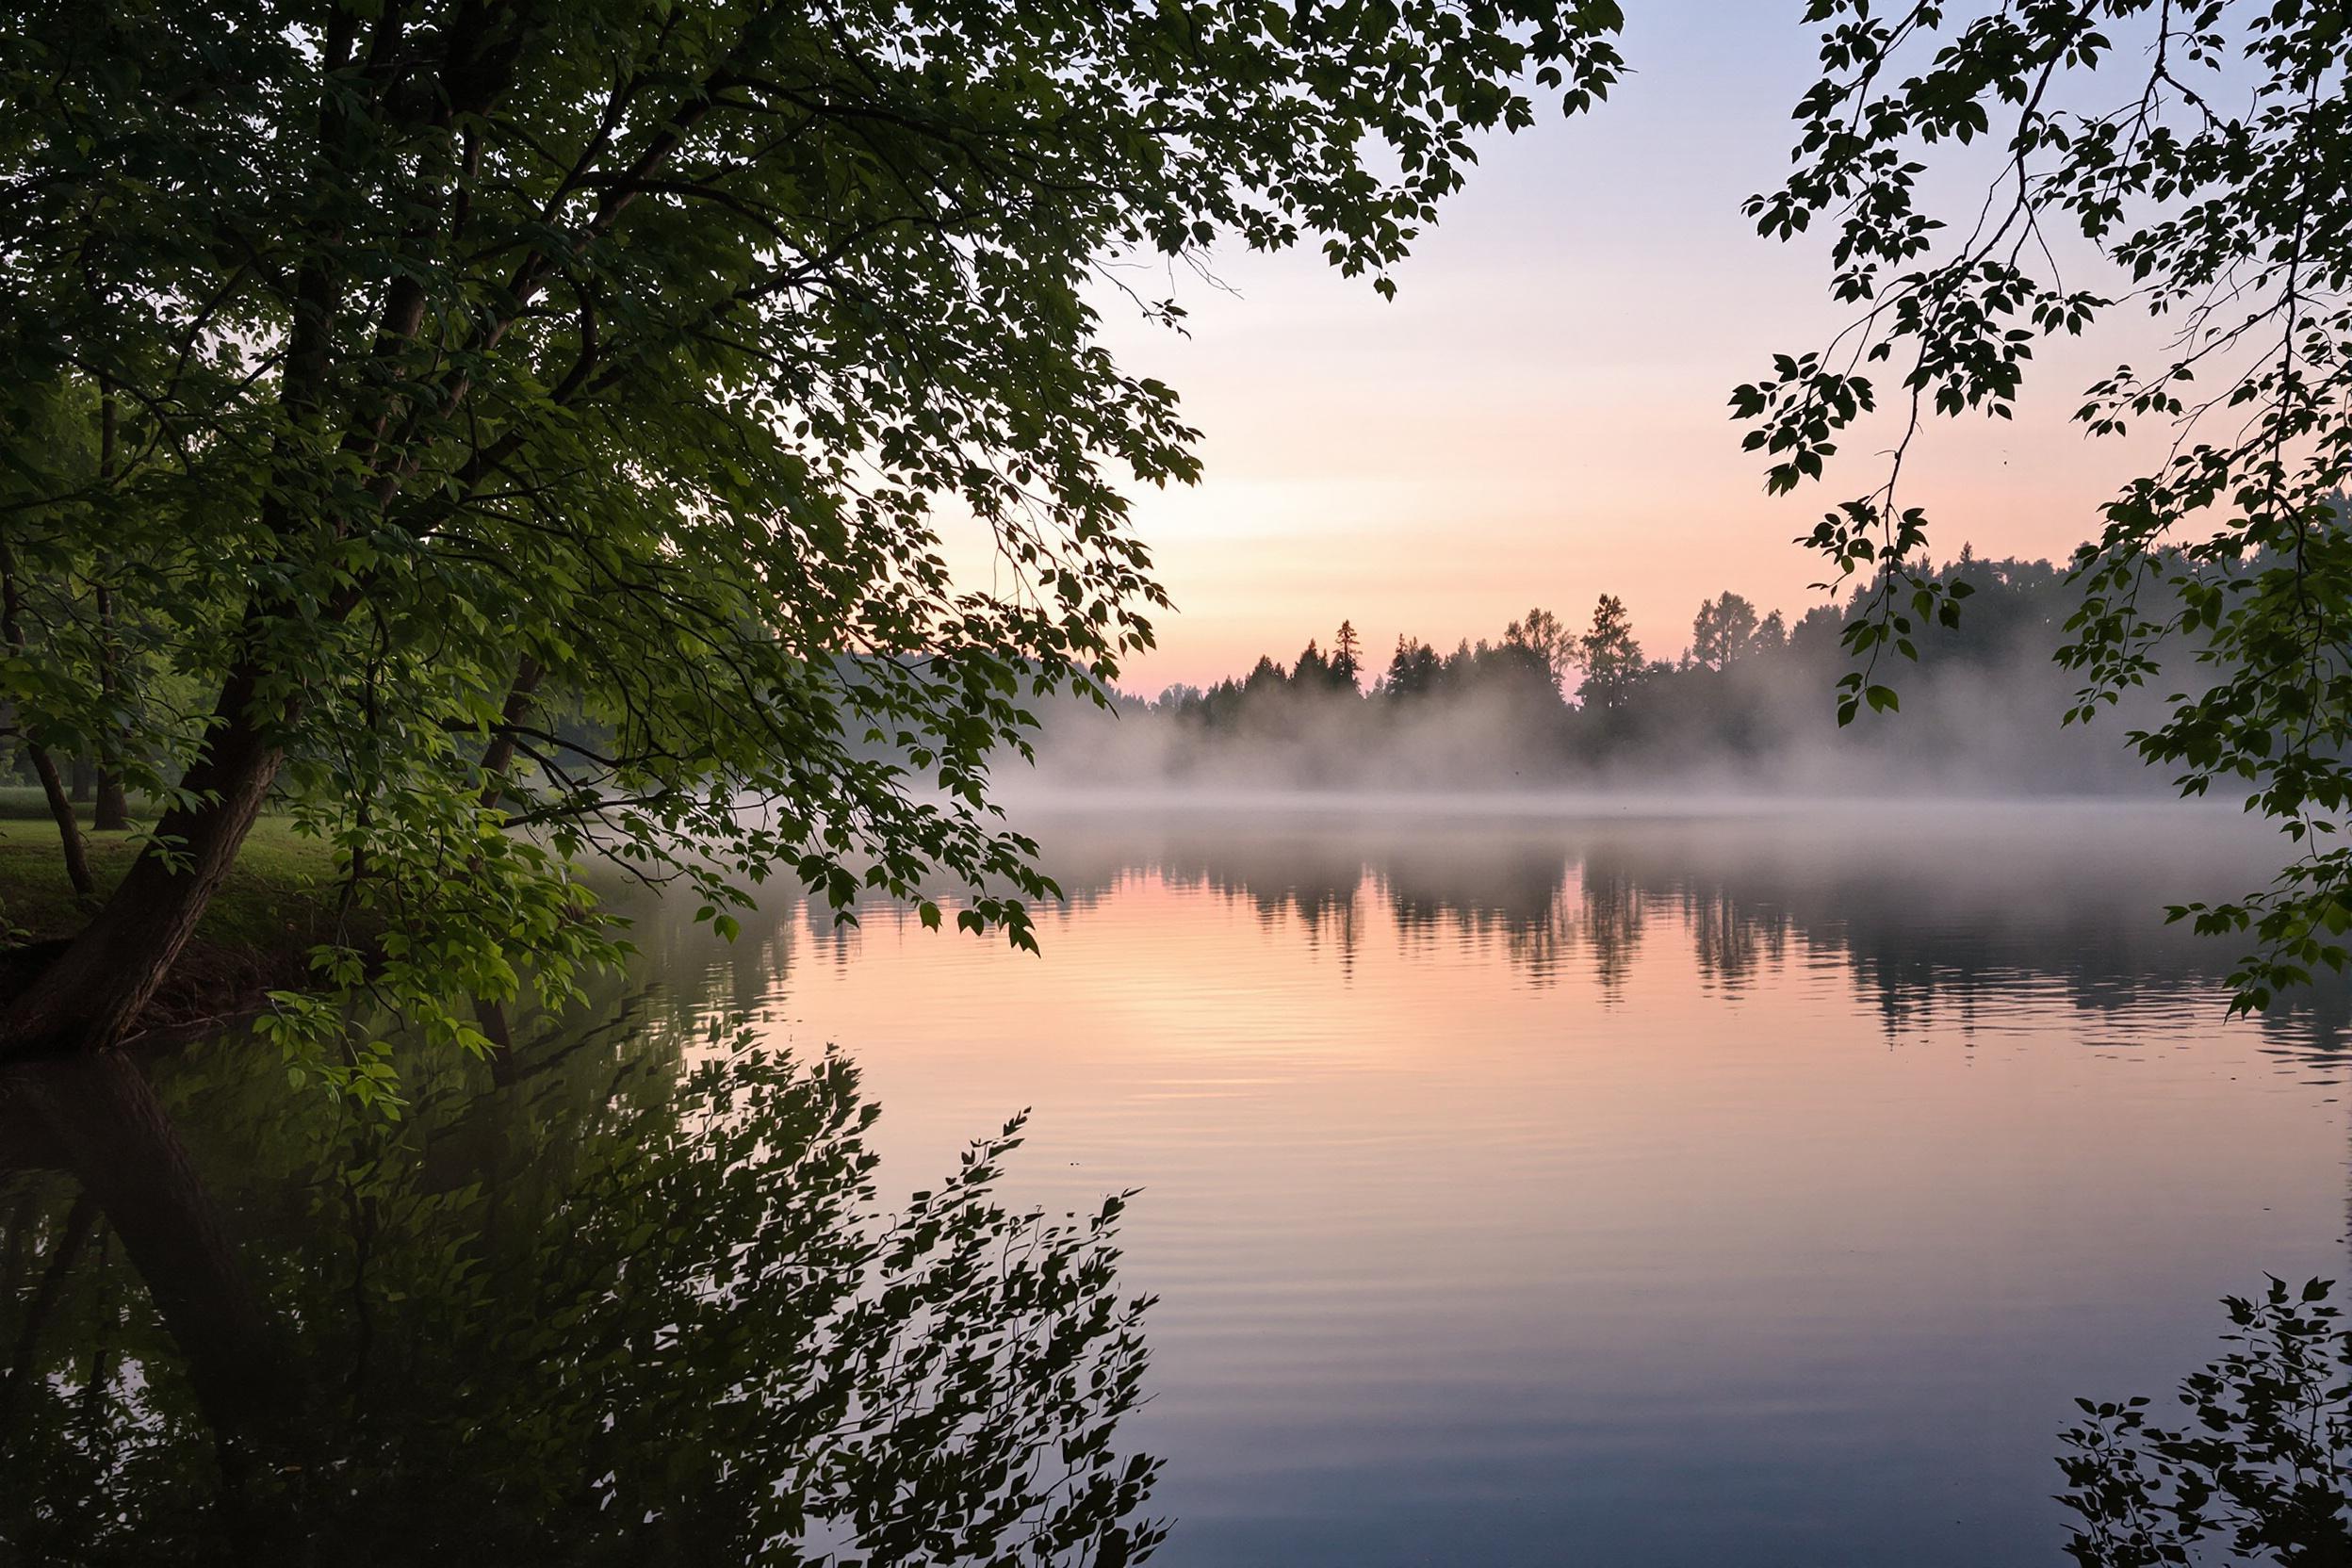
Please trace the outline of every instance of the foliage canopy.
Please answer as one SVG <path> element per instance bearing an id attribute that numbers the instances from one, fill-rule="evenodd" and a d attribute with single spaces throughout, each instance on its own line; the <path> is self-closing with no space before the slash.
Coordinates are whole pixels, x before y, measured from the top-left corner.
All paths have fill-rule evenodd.
<path id="1" fill-rule="evenodd" d="M 1212 246 L 1313 247 L 1378 288 L 1473 160 L 1473 135 L 1531 123 L 1537 89 L 1574 113 L 1606 93 L 1618 73 L 1614 0 L 1378 0 L 1241 7 L 501 0 L 131 0 L 18 10 L 0 30 L 0 396 L 10 400 L 1 570 L 44 611 L 7 663 L 20 733 L 91 744 L 136 717 L 153 743 L 127 765 L 171 801 L 140 867 L 0 1019 L 0 1055 L 119 1039 L 272 790 L 341 850 L 348 899 L 391 925 L 381 966 L 324 954 L 331 990 L 367 985 L 442 1039 L 482 1043 L 460 999 L 564 986 L 615 941 L 568 868 L 592 851 L 695 884 L 716 921 L 770 875 L 796 877 L 846 915 L 862 893 L 920 903 L 960 892 L 959 923 L 1031 940 L 1026 904 L 1051 887 L 986 808 L 989 758 L 1025 745 L 1029 699 L 1070 686 L 1098 695 L 1163 603 L 1120 486 L 1190 482 L 1199 470 L 1170 387 L 1120 367 L 1098 339 L 1105 300 L 1180 323 L 1182 305 L 1140 292 L 1141 265 L 1199 268 Z M 126 603 L 153 679 L 135 692 L 90 657 L 89 603 L 99 586 Z M 334 1011 L 287 1004 L 290 1042 L 332 1034 Z M 79 418 L 106 428 L 103 443 L 29 434 Z M 967 538 L 990 579 L 951 565 Z"/>
<path id="2" fill-rule="evenodd" d="M 2210 932 L 2251 932 L 2259 946 L 2232 976 L 2238 1008 L 2259 1007 L 2320 965 L 2344 968 L 2352 919 L 2352 852 L 2335 839 L 2352 797 L 2352 545 L 2341 497 L 2352 468 L 2352 26 L 2341 6 L 2315 0 L 2034 0 L 2025 4 L 1811 0 L 1823 74 L 1796 106 L 1800 136 L 1788 179 L 1748 204 L 1762 234 L 1788 240 L 1821 220 L 1832 232 L 1833 298 L 1859 312 L 1850 328 L 1818 351 L 1784 355 L 1731 400 L 1777 492 L 1822 478 L 1844 433 L 1885 402 L 1900 433 L 1879 484 L 1828 513 L 1808 537 L 1838 574 L 1872 581 L 1879 607 L 1846 632 L 1860 665 L 1845 678 L 1840 717 L 1895 704 L 1877 672 L 1882 654 L 1913 655 L 1921 626 L 1958 618 L 1963 592 L 1924 571 L 1930 518 L 1903 491 L 1904 455 L 1929 415 L 2012 416 L 2037 343 L 2136 306 L 2173 329 L 2155 363 L 2122 367 L 2088 389 L 2077 416 L 2095 436 L 2169 424 L 2170 453 L 2107 505 L 2103 531 L 2074 562 L 2081 599 L 2062 658 L 2084 681 L 2067 718 L 2084 721 L 2160 674 L 2160 659 L 2184 646 L 2205 669 L 2132 743 L 2148 760 L 2176 766 L 2184 792 L 2240 787 L 2294 838 L 2298 855 L 2269 890 L 2240 902 L 2176 910 Z M 1973 155 L 1992 169 L 1987 198 L 1970 221 L 1948 226 L 1922 199 L 1934 159 L 1974 172 Z M 2114 297 L 2082 285 L 2079 270 L 2114 278 Z"/>

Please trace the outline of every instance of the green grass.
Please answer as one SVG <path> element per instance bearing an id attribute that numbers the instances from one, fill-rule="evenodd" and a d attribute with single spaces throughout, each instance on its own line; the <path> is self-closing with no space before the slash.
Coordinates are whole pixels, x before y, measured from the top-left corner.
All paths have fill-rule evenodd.
<path id="1" fill-rule="evenodd" d="M 266 954 L 300 953 L 324 939 L 332 914 L 327 889 L 334 871 L 334 850 L 320 840 L 296 835 L 288 818 L 264 816 L 248 837 L 237 863 L 197 928 L 200 939 Z M 0 920 L 12 933 L 37 939 L 69 935 L 88 920 L 90 906 L 74 892 L 65 872 L 56 828 L 35 791 L 0 791 Z M 85 807 L 85 839 L 93 874 L 101 889 L 109 891 L 126 871 L 136 853 L 131 835 L 89 832 Z M 18 795 L 28 795 L 35 813 L 28 817 L 15 809 Z"/>

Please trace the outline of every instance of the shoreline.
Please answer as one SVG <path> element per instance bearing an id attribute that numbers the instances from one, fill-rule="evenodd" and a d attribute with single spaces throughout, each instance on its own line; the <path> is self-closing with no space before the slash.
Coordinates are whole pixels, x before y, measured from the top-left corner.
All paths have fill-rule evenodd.
<path id="1" fill-rule="evenodd" d="M 245 1022 L 261 1010 L 270 990 L 301 988 L 308 978 L 310 950 L 335 934 L 337 918 L 325 890 L 334 871 L 334 849 L 325 841 L 298 834 L 286 817 L 265 817 L 256 827 L 185 951 L 126 1044 L 141 1053 L 162 1050 Z M 55 825 L 44 816 L 0 818 L 0 985 L 13 988 L 13 974 L 49 947 L 74 935 L 91 902 L 74 890 L 63 866 Z M 85 846 L 102 896 L 119 881 L 139 852 L 137 833 L 95 833 L 85 825 Z"/>

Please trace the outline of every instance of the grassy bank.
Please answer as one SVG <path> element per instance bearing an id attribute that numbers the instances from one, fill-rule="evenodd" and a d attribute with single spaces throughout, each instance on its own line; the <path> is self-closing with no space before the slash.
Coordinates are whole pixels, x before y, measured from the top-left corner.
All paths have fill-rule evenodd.
<path id="1" fill-rule="evenodd" d="M 319 840 L 297 835 L 286 817 L 264 817 L 248 839 L 238 859 L 197 930 L 198 940 L 212 948 L 244 953 L 274 972 L 301 957 L 332 929 L 333 850 Z M 0 922 L 11 942 L 72 935 L 89 917 L 90 903 L 74 892 L 65 872 L 55 825 L 48 818 L 36 791 L 0 791 Z M 90 832 L 85 815 L 85 841 L 94 878 L 103 890 L 110 890 L 128 868 L 137 851 L 131 835 Z"/>

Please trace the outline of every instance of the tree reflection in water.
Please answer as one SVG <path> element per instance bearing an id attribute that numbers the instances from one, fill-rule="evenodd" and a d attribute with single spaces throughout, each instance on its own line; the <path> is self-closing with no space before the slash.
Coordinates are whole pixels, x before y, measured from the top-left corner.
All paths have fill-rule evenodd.
<path id="1" fill-rule="evenodd" d="M 121 1059 L 11 1070 L 0 1090 L 8 1175 L 0 1178 L 0 1544 L 39 1561 L 565 1561 L 1121 1564 L 1146 1557 L 1165 1531 L 1140 1515 L 1158 1464 L 1115 1447 L 1117 1424 L 1141 1398 L 1143 1301 L 1119 1295 L 1113 1232 L 1124 1199 L 1062 1224 L 1004 1209 L 991 1189 L 1020 1124 L 972 1147 L 956 1173 L 892 1216 L 875 1209 L 870 1106 L 846 1058 L 800 1065 L 721 1037 L 656 1049 L 631 1028 L 541 1050 L 502 1090 L 480 1065 L 406 1064 L 413 1104 L 399 1124 L 354 1119 L 245 1044 L 220 1041 L 149 1078 Z"/>
<path id="2" fill-rule="evenodd" d="M 1248 903 L 1262 924 L 1295 923 L 1316 940 L 1335 931 L 1346 970 L 1371 945 L 1422 951 L 1454 939 L 1495 940 L 1528 985 L 1546 988 L 1589 978 L 1604 1006 L 1621 1004 L 1644 957 L 1687 951 L 1705 985 L 1738 997 L 1792 960 L 1812 972 L 1842 967 L 1891 1033 L 1919 1030 L 1948 1016 L 1966 1024 L 2038 987 L 2045 1014 L 2098 1023 L 2161 1001 L 2201 1009 L 2222 989 L 2238 950 L 2164 920 L 2166 907 L 2263 874 L 2271 842 L 2161 808 L 1947 802 L 1889 808 L 1885 837 L 1855 831 L 1851 811 L 1737 811 L 1712 816 L 1383 815 L 1374 810 L 1258 817 L 1213 810 L 1104 821 L 1082 812 L 1035 825 L 1076 919 L 1130 876 Z M 2352 1038 L 2352 984 L 2325 970 L 2311 987 L 2287 996 L 2255 1024 L 2283 1054 L 2329 1054 Z"/>

